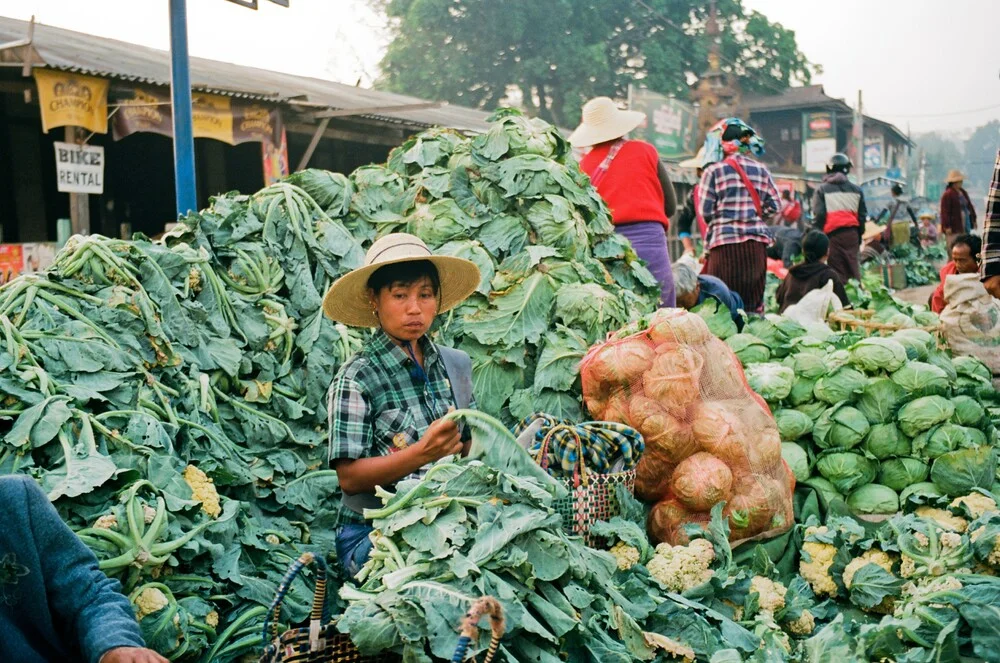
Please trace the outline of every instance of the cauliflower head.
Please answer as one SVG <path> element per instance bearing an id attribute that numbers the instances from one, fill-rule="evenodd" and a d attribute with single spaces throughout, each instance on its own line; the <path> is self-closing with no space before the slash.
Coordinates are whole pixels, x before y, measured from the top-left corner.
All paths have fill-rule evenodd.
<path id="1" fill-rule="evenodd" d="M 800 559 L 799 570 L 800 575 L 808 582 L 817 596 L 826 596 L 835 597 L 837 593 L 837 585 L 829 573 L 838 549 L 832 544 L 806 540 L 801 547 L 804 554 Z M 825 525 L 821 527 L 808 527 L 805 531 L 806 537 L 816 534 L 824 534 L 829 531 Z"/>
<path id="2" fill-rule="evenodd" d="M 147 616 L 165 608 L 169 605 L 169 601 L 167 597 L 159 588 L 153 587 L 145 587 L 135 599 L 135 606 L 137 610 L 137 619 L 140 621 Z"/>
<path id="3" fill-rule="evenodd" d="M 98 517 L 93 526 L 96 529 L 109 529 L 107 530 L 117 529 L 118 523 L 117 516 L 114 514 L 105 514 L 99 517 Z"/>
<path id="4" fill-rule="evenodd" d="M 183 472 L 183 478 L 192 490 L 194 500 L 200 502 L 202 511 L 213 518 L 217 518 L 222 512 L 220 498 L 212 480 L 201 470 L 193 465 L 188 465 Z"/>
<path id="5" fill-rule="evenodd" d="M 852 585 L 854 576 L 860 569 L 869 564 L 875 564 L 891 574 L 893 565 L 895 561 L 894 557 L 887 553 L 875 548 L 866 551 L 861 555 L 851 560 L 843 571 L 843 581 L 845 586 L 850 589 Z"/>
<path id="6" fill-rule="evenodd" d="M 212 610 L 206 615 L 205 619 L 205 623 L 213 629 L 218 627 L 219 621 L 219 615 L 216 610 Z"/>
<path id="7" fill-rule="evenodd" d="M 671 591 L 676 592 L 683 592 L 698 586 L 710 580 L 713 575 L 711 564 L 716 559 L 712 543 L 704 539 L 696 539 L 685 546 L 672 546 L 663 542 L 656 547 L 654 555 L 646 565 L 651 575 Z"/>
<path id="8" fill-rule="evenodd" d="M 751 580 L 751 592 L 757 593 L 759 597 L 759 607 L 762 612 L 766 612 L 772 615 L 778 611 L 784 608 L 787 588 L 781 583 L 762 576 L 754 576 Z"/>
<path id="9" fill-rule="evenodd" d="M 620 541 L 613 546 L 609 552 L 615 557 L 617 564 L 619 570 L 626 570 L 630 569 L 638 563 L 640 558 L 640 554 L 637 548 L 628 545 L 624 542 Z"/>
<path id="10" fill-rule="evenodd" d="M 788 633 L 798 636 L 808 636 L 812 634 L 815 629 L 816 623 L 813 614 L 807 609 L 803 611 L 798 619 L 786 622 L 784 626 Z"/>
<path id="11" fill-rule="evenodd" d="M 964 533 L 968 527 L 968 521 L 964 518 L 954 515 L 945 509 L 941 509 L 925 506 L 921 506 L 915 510 L 916 516 L 932 520 L 940 527 L 945 530 L 961 533 Z"/>
<path id="12" fill-rule="evenodd" d="M 996 512 L 998 509 L 996 502 L 991 498 L 983 494 L 974 492 L 967 495 L 956 498 L 948 505 L 952 508 L 957 508 L 963 506 L 967 508 L 973 519 L 977 519 L 989 512 Z"/>

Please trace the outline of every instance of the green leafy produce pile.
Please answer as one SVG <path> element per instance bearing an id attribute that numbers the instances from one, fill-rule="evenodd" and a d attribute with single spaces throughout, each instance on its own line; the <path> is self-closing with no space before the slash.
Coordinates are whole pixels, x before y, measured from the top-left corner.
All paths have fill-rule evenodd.
<path id="1" fill-rule="evenodd" d="M 529 120 L 515 110 L 497 111 L 487 133 L 471 139 L 447 130 L 433 130 L 416 136 L 392 152 L 386 165 L 364 166 L 348 178 L 312 169 L 291 177 L 365 243 L 392 231 L 405 231 L 421 237 L 435 252 L 466 258 L 479 265 L 483 276 L 479 291 L 442 321 L 437 338 L 472 355 L 478 407 L 512 424 L 537 411 L 578 422 L 583 414 L 577 365 L 589 347 L 614 329 L 655 308 L 660 292 L 650 272 L 640 263 L 627 240 L 614 233 L 607 208 L 572 157 L 567 144 L 558 132 L 541 120 Z"/>
<path id="2" fill-rule="evenodd" d="M 798 479 L 846 501 L 855 513 L 875 515 L 897 513 L 901 502 L 915 491 L 956 496 L 975 488 L 991 488 L 996 480 L 1000 394 L 992 387 L 989 369 L 975 358 L 950 356 L 930 333 L 917 328 L 914 318 L 923 315 L 879 291 L 869 297 L 876 318 L 910 324 L 886 336 L 865 337 L 861 332 L 832 332 L 820 338 L 780 315 L 749 321 L 739 335 L 724 313 L 709 305 L 698 311 L 717 335 L 724 338 L 744 364 L 750 386 L 769 403 L 783 440 L 783 456 Z"/>
<path id="3" fill-rule="evenodd" d="M 834 597 L 839 614 L 802 645 L 800 661 L 859 661 L 882 660 L 905 661 L 998 661 L 995 621 L 1000 612 L 1000 578 L 996 578 L 1000 556 L 1000 518 L 995 497 L 984 490 L 952 499 L 922 496 L 907 501 L 906 515 L 898 514 L 877 528 L 867 527 L 848 517 L 831 517 L 822 525 L 816 520 L 806 522 L 798 570 L 819 597 Z"/>
<path id="4" fill-rule="evenodd" d="M 728 541 L 729 531 L 720 504 L 707 531 L 694 527 L 690 547 L 650 546 L 644 531 L 645 509 L 625 495 L 626 515 L 595 526 L 594 533 L 614 545 L 611 554 L 586 547 L 578 537 L 566 537 L 551 503 L 566 490 L 536 467 L 501 424 L 478 412 L 457 412 L 450 416 L 467 420 L 474 432 L 471 458 L 434 465 L 422 479 L 400 482 L 395 493 L 383 493 L 384 508 L 369 512 L 377 532 L 374 554 L 354 583 L 345 584 L 340 594 L 349 604 L 338 627 L 350 633 L 362 652 L 395 651 L 406 661 L 427 662 L 449 658 L 455 646 L 455 627 L 475 597 L 488 594 L 502 602 L 509 630 L 499 649 L 500 660 L 592 663 L 685 660 L 786 661 L 791 646 L 778 621 L 793 629 L 813 618 L 803 616 L 814 603 L 811 590 L 802 578 L 791 583 L 779 600 L 770 593 L 772 585 L 751 576 L 777 573 L 772 564 L 762 557 L 759 573 L 735 566 Z M 486 635 L 472 649 L 481 652 L 489 643 Z"/>
<path id="5" fill-rule="evenodd" d="M 17 279 L 0 289 L 0 384 L 3 390 L 0 473 L 26 472 L 38 480 L 67 522 L 98 555 L 103 569 L 120 580 L 134 603 L 149 645 L 175 660 L 229 661 L 258 646 L 261 620 L 287 566 L 304 550 L 330 553 L 338 515 L 336 474 L 326 468 L 326 389 L 340 363 L 360 347 L 362 336 L 324 318 L 320 297 L 335 278 L 363 262 L 364 249 L 376 235 L 395 230 L 414 231 L 439 251 L 469 258 L 479 264 L 484 276 L 478 295 L 443 321 L 436 338 L 469 351 L 474 358 L 475 388 L 480 408 L 511 420 L 536 409 L 579 420 L 578 361 L 591 342 L 654 306 L 653 278 L 609 224 L 608 213 L 554 129 L 512 113 L 501 113 L 489 133 L 474 140 L 445 130 L 424 133 L 393 152 L 387 165 L 362 168 L 350 177 L 310 170 L 249 196 L 225 194 L 159 241 L 73 238 L 46 273 Z M 308 612 L 311 590 L 304 580 L 293 585 L 284 619 L 299 622 Z"/>
<path id="6" fill-rule="evenodd" d="M 322 316 L 319 296 L 332 279 L 362 261 L 362 247 L 339 221 L 329 218 L 300 188 L 280 183 L 250 197 L 224 196 L 159 242 L 73 237 L 45 275 L 20 277 L 0 290 L 0 383 L 5 394 L 0 470 L 34 475 L 72 528 L 98 555 L 103 570 L 120 579 L 135 604 L 149 645 L 172 658 L 227 660 L 257 644 L 261 616 L 289 562 L 304 548 L 330 549 L 336 514 L 325 497 L 337 484 L 325 466 L 325 394 L 331 374 L 358 346 L 358 337 Z M 308 589 L 301 582 L 293 590 L 289 616 L 300 620 L 308 609 Z"/>
<path id="7" fill-rule="evenodd" d="M 903 244 L 892 248 L 891 253 L 895 262 L 903 263 L 908 287 L 915 287 L 939 282 L 940 278 L 939 272 L 940 266 L 936 265 L 936 261 L 947 261 L 940 246 L 934 246 L 924 252 L 919 251 L 913 244 Z"/>

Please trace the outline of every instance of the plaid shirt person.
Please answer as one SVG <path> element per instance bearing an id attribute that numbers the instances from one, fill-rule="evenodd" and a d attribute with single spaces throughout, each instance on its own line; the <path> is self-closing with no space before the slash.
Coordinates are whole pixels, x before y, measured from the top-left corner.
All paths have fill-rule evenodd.
<path id="1" fill-rule="evenodd" d="M 983 280 L 1000 275 L 1000 152 L 999 150 L 992 180 L 986 202 L 985 220 L 983 230 L 980 274 Z"/>
<path id="2" fill-rule="evenodd" d="M 445 366 L 435 345 L 424 337 L 419 342 L 423 351 L 426 382 L 421 377 L 412 358 L 379 328 L 366 343 L 363 349 L 341 367 L 328 392 L 329 442 L 329 459 L 332 466 L 339 460 L 384 456 L 418 442 L 431 424 L 447 414 L 456 404 Z M 346 508 L 341 508 L 340 523 L 365 523 L 364 517 Z M 421 477 L 425 470 L 420 470 L 406 478 Z M 476 408 L 474 400 L 469 407 Z"/>
<path id="3" fill-rule="evenodd" d="M 701 193 L 701 212 L 708 226 L 707 246 L 709 250 L 722 245 L 735 244 L 750 240 L 757 241 L 770 245 L 771 241 L 767 225 L 757 212 L 751 195 L 738 172 L 723 160 L 706 166 L 699 185 Z M 736 154 L 728 158 L 734 159 L 742 166 L 750 182 L 758 192 L 764 216 L 768 218 L 779 211 L 779 193 L 770 173 L 762 164 L 743 154 Z"/>

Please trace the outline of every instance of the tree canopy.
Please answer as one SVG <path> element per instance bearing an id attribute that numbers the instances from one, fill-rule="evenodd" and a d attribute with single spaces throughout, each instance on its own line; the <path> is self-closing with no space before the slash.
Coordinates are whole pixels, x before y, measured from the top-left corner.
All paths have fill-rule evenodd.
<path id="1" fill-rule="evenodd" d="M 381 88 L 490 110 L 511 97 L 530 112 L 563 127 L 577 123 L 583 101 L 602 94 L 623 99 L 631 82 L 661 93 L 686 97 L 689 84 L 708 68 L 707 2 L 692 0 L 368 0 L 390 19 L 393 37 L 382 63 Z M 817 69 L 798 49 L 794 33 L 760 14 L 743 9 L 742 0 L 718 0 L 722 69 L 738 76 L 743 92 L 775 93 L 794 83 L 808 83 Z"/>

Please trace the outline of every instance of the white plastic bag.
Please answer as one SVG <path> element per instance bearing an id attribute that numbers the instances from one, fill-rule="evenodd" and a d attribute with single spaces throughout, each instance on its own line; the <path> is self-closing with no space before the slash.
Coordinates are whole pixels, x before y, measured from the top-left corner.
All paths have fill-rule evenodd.
<path id="1" fill-rule="evenodd" d="M 783 314 L 786 318 L 794 320 L 804 327 L 810 336 L 822 339 L 832 334 L 830 327 L 825 323 L 829 314 L 844 308 L 838 296 L 833 291 L 834 281 L 830 280 L 821 288 L 809 292 L 798 302 L 788 307 Z"/>
<path id="2" fill-rule="evenodd" d="M 990 369 L 995 377 L 1000 375 L 1000 302 L 989 294 L 981 282 L 977 273 L 948 275 L 945 281 L 944 294 L 947 304 L 940 316 L 943 334 L 954 354 L 976 357 Z"/>

